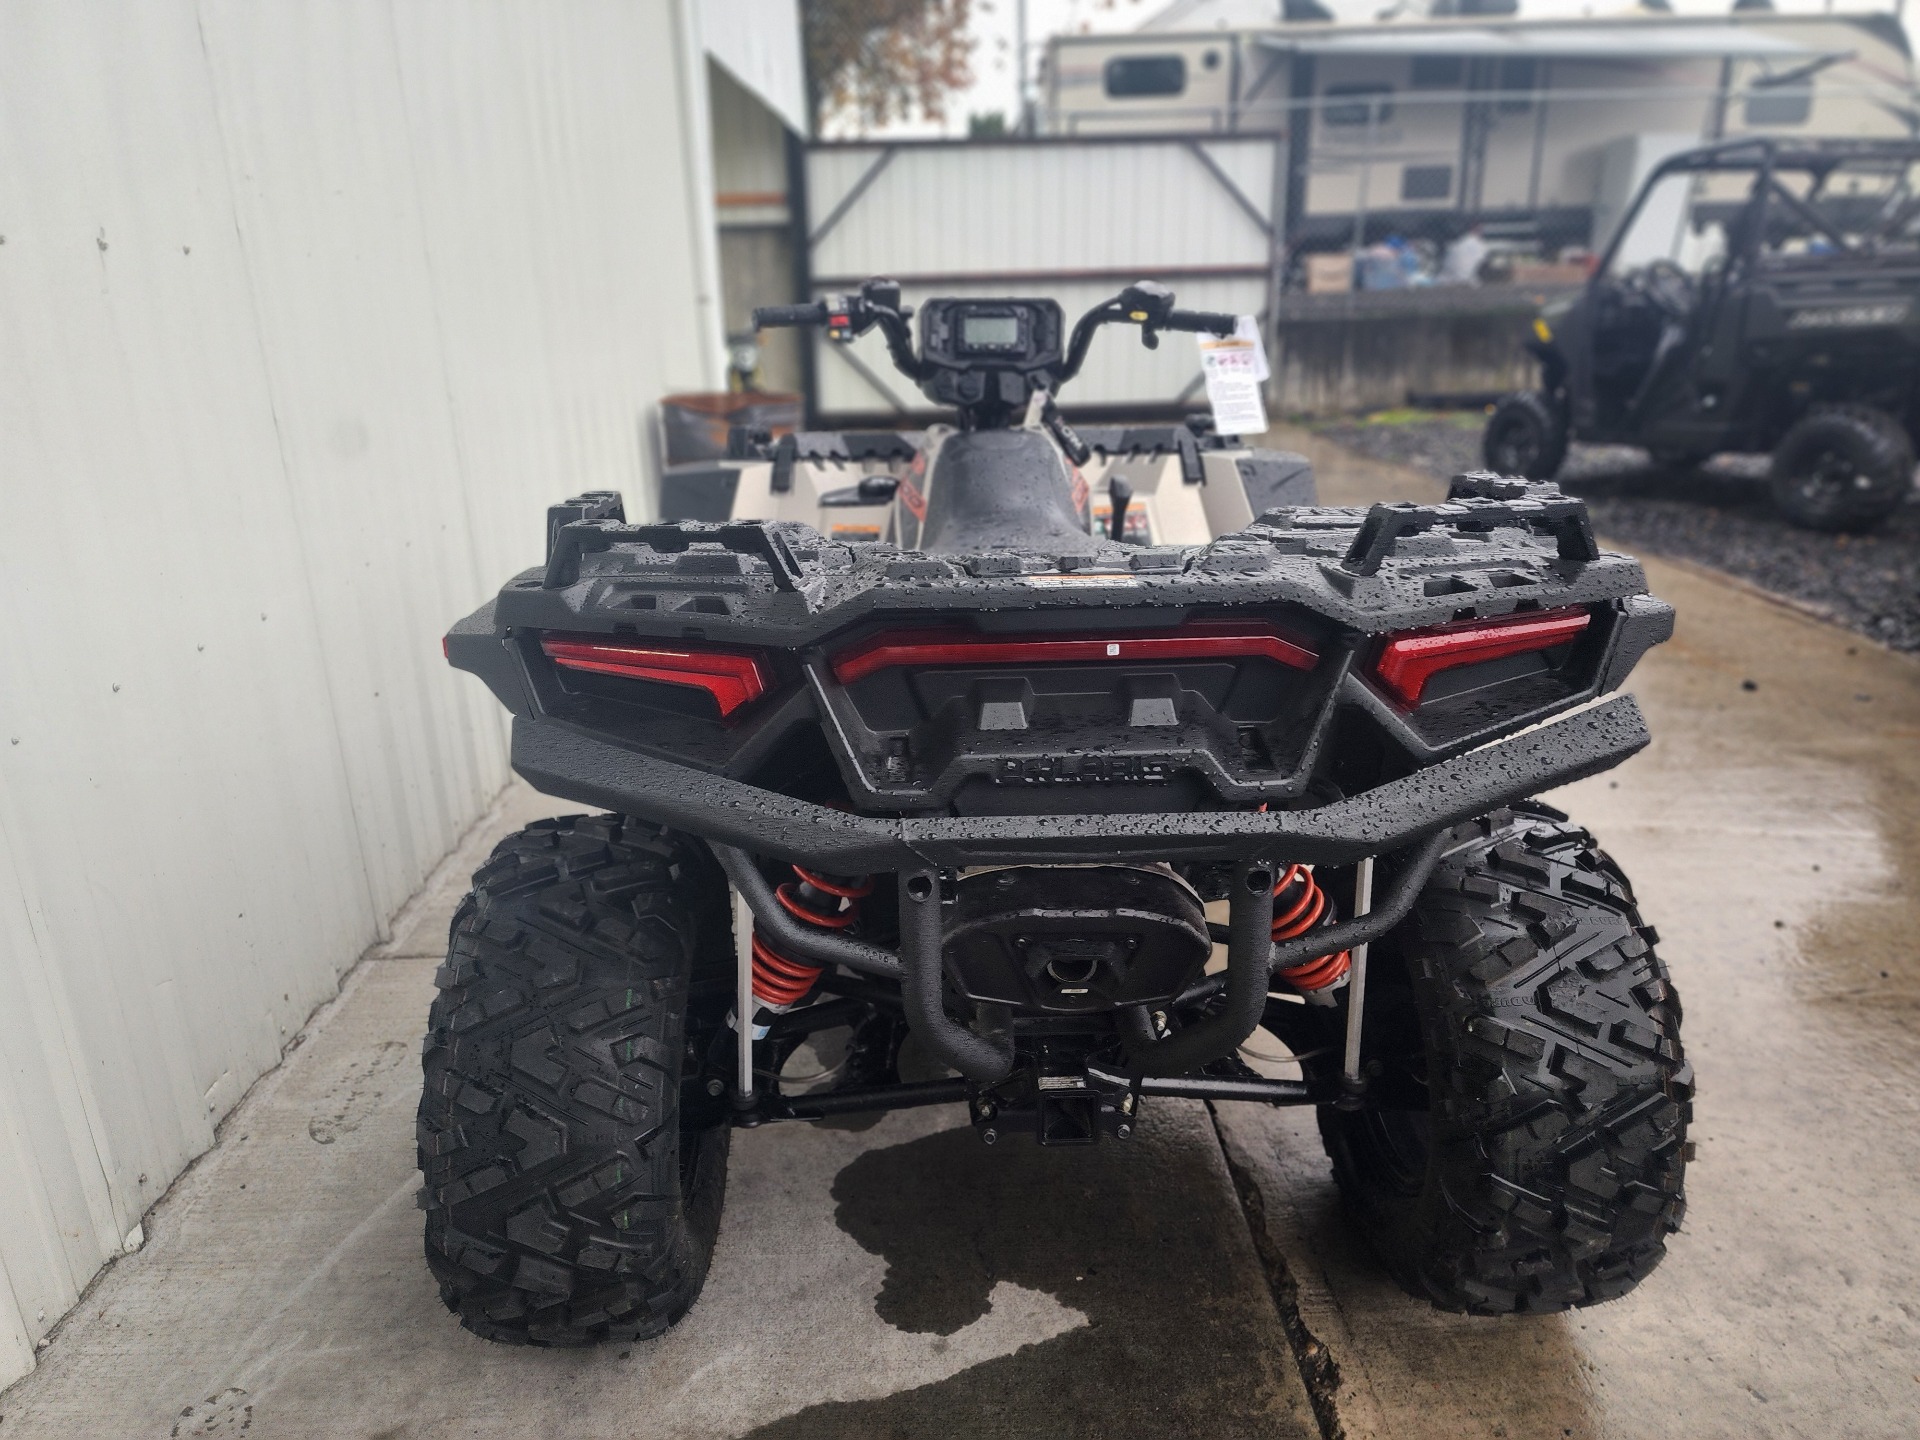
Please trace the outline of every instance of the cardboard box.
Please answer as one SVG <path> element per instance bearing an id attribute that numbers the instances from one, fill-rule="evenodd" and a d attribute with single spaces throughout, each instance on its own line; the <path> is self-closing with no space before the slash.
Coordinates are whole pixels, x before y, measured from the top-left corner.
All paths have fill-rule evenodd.
<path id="1" fill-rule="evenodd" d="M 1353 257 L 1349 252 L 1310 254 L 1304 257 L 1306 288 L 1308 294 L 1348 293 L 1353 287 Z"/>
<path id="2" fill-rule="evenodd" d="M 1549 262 L 1517 260 L 1512 265 L 1511 281 L 1514 285 L 1547 287 L 1583 285 L 1589 277 L 1591 267 L 1585 262 Z"/>

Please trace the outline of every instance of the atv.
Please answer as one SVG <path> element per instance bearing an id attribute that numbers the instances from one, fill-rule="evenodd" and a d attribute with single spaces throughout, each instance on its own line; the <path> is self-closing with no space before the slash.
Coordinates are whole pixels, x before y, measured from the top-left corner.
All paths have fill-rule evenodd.
<path id="1" fill-rule="evenodd" d="M 1576 297 L 1545 306 L 1528 347 L 1541 360 L 1542 389 L 1506 397 L 1491 412 L 1484 435 L 1484 459 L 1493 470 L 1545 480 L 1559 472 L 1571 440 L 1639 445 L 1662 467 L 1690 467 L 1720 451 L 1771 452 L 1770 490 L 1778 512 L 1796 524 L 1822 530 L 1865 530 L 1883 521 L 1913 493 L 1920 371 L 1920 141 L 1792 141 L 1755 137 L 1683 152 L 1658 165 L 1642 185 L 1591 280 Z"/>
<path id="2" fill-rule="evenodd" d="M 1680 1007 L 1626 877 L 1589 834 L 1532 795 L 1617 765 L 1649 741 L 1633 699 L 1611 693 L 1673 623 L 1633 559 L 1597 549 L 1582 503 L 1523 480 L 1463 475 L 1444 504 L 1316 508 L 1296 461 L 1182 427 L 1096 458 L 1054 403 L 1103 325 L 1228 334 L 1234 317 L 1181 311 L 1164 287 L 1135 284 L 1067 328 L 1053 300 L 932 299 L 920 309 L 918 344 L 896 285 L 874 280 L 853 296 L 758 313 L 757 322 L 882 332 L 894 363 L 955 418 L 900 456 L 901 437 L 814 437 L 814 456 L 741 456 L 735 493 L 868 515 L 888 538 L 845 538 L 792 518 L 627 523 L 616 495 L 580 495 L 550 512 L 546 558 L 446 635 L 450 663 L 480 677 L 513 714 L 513 767 L 538 789 L 600 811 L 542 822 L 502 841 L 457 912 L 428 1025 L 418 1132 L 428 1265 L 463 1324 L 496 1341 L 568 1346 L 659 1335 L 696 1302 L 716 1240 L 733 1128 L 829 1120 L 915 1106 L 961 1105 L 984 1144 L 1128 1144 L 1147 1105 L 1175 1100 L 1314 1107 L 1345 1204 L 1398 1283 L 1441 1308 L 1486 1314 L 1559 1310 L 1620 1296 L 1654 1268 L 1679 1220 L 1692 1079 L 1679 1042 Z M 1187 515 L 1238 515 L 1226 534 L 1168 542 Z M 1166 533 L 1141 533 L 1128 494 L 1137 481 Z M 1296 497 L 1246 515 L 1249 495 L 1274 485 Z M 1097 524 L 1087 469 L 1100 469 L 1109 505 Z"/>

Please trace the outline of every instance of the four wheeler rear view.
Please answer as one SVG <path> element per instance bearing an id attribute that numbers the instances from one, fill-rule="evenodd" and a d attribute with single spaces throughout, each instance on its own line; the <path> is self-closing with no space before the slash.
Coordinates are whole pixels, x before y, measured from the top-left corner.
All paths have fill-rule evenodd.
<path id="1" fill-rule="evenodd" d="M 1773 503 L 1793 523 L 1824 530 L 1861 530 L 1878 524 L 1912 495 L 1920 361 L 1920 141 L 1797 141 L 1745 139 L 1676 154 L 1655 168 L 1637 195 L 1588 285 L 1574 298 L 1549 304 L 1535 324 L 1542 389 L 1506 397 L 1488 418 L 1485 459 L 1493 470 L 1545 480 L 1558 473 L 1571 440 L 1638 445 L 1662 465 L 1688 466 L 1721 451 L 1770 452 Z"/>
<path id="2" fill-rule="evenodd" d="M 1009 1147 L 1129 1144 L 1143 1107 L 1176 1099 L 1314 1107 L 1347 1208 L 1397 1282 L 1441 1308 L 1487 1314 L 1557 1310 L 1619 1296 L 1654 1269 L 1679 1218 L 1692 1078 L 1679 1044 L 1680 1007 L 1626 877 L 1584 829 L 1530 796 L 1621 763 L 1649 740 L 1632 698 L 1610 694 L 1673 623 L 1633 559 L 1597 548 L 1582 504 L 1525 480 L 1463 475 L 1444 504 L 1316 508 L 1304 463 L 1189 426 L 1076 433 L 1054 404 L 1104 325 L 1228 335 L 1235 317 L 1182 311 L 1163 287 L 1135 284 L 1068 327 L 1051 299 L 930 299 L 913 317 L 893 283 L 872 280 L 858 294 L 758 314 L 757 321 L 883 335 L 894 364 L 954 419 L 914 435 L 743 438 L 717 521 L 626 522 L 617 496 L 581 495 L 550 512 L 547 558 L 450 631 L 447 652 L 513 712 L 513 766 L 538 789 L 605 812 L 542 822 L 502 841 L 456 916 L 429 1023 L 419 1132 L 429 1268 L 464 1325 L 494 1340 L 559 1346 L 659 1335 L 695 1303 L 716 1241 L 732 1129 L 929 1105 L 965 1106 L 990 1167 Z M 1287 1076 L 1256 1070 L 1241 1049 L 1261 1029 L 1298 1059 Z"/>

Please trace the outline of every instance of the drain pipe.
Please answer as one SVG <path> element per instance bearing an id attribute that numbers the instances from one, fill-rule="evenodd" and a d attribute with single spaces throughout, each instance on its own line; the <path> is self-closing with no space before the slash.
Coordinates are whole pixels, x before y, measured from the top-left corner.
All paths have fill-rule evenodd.
<path id="1" fill-rule="evenodd" d="M 734 1103 L 739 1110 L 751 1112 L 756 1104 L 756 1079 L 753 1066 L 754 1020 L 757 1005 L 752 988 L 752 945 L 753 917 L 743 895 L 736 887 L 732 892 L 734 933 L 736 954 L 734 1026 L 736 1033 L 736 1086 Z"/>
<path id="2" fill-rule="evenodd" d="M 1359 1109 L 1367 1085 L 1361 1062 L 1368 955 L 1371 942 L 1382 937 L 1407 916 L 1453 834 L 1451 826 L 1429 835 L 1393 876 L 1392 883 L 1379 907 L 1373 904 L 1374 858 L 1360 860 L 1356 872 L 1353 919 L 1275 948 L 1276 965 L 1292 965 L 1307 957 L 1286 952 L 1317 941 L 1324 947 L 1349 948 L 1351 962 L 1340 1098 L 1335 1103 L 1342 1109 Z"/>
<path id="3" fill-rule="evenodd" d="M 1350 974 L 1342 1083 L 1343 1093 L 1358 1095 L 1364 1091 L 1365 1083 L 1360 1070 L 1360 1057 L 1369 943 L 1364 941 L 1350 949 Z M 1356 865 L 1353 916 L 1358 921 L 1371 912 L 1374 871 L 1374 857 L 1361 858 Z"/>

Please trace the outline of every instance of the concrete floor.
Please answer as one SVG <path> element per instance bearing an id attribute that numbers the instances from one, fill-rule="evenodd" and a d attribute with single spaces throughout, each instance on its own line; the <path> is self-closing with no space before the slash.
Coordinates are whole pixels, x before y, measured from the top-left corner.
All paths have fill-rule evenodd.
<path id="1" fill-rule="evenodd" d="M 1385 1283 L 1339 1217 L 1310 1117 L 1294 1112 L 1157 1103 L 1134 1143 L 1073 1152 L 982 1149 L 952 1111 L 907 1112 L 862 1129 L 776 1127 L 737 1136 L 726 1220 L 705 1299 L 666 1340 L 587 1353 L 496 1349 L 464 1334 L 442 1310 L 420 1262 L 412 1144 L 418 1035 L 447 918 L 467 872 L 498 834 L 549 807 L 516 788 L 403 917 L 394 942 L 365 963 L 148 1219 L 146 1249 L 114 1266 L 56 1335 L 36 1373 L 0 1396 L 0 1438 L 24 1436 L 1308 1436 L 1321 1433 L 1295 1365 L 1297 1349 L 1337 1369 L 1331 1416 L 1351 1440 L 1374 1436 L 1908 1436 L 1920 1431 L 1920 844 L 1920 667 L 1702 574 L 1650 563 L 1656 591 L 1680 606 L 1680 633 L 1635 675 L 1657 740 L 1628 766 L 1553 797 L 1598 832 L 1634 877 L 1687 1005 L 1686 1040 L 1700 1078 L 1689 1220 L 1662 1269 L 1626 1300 L 1568 1317 L 1498 1321 L 1438 1315 Z M 1430 484 L 1289 434 L 1316 454 L 1329 503 L 1430 494 Z"/>

